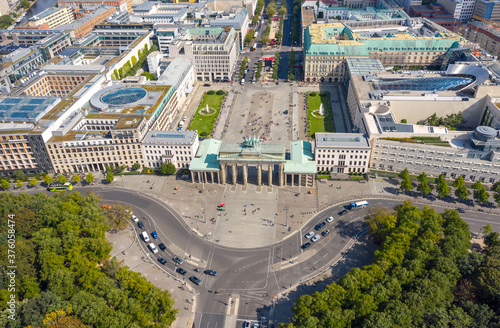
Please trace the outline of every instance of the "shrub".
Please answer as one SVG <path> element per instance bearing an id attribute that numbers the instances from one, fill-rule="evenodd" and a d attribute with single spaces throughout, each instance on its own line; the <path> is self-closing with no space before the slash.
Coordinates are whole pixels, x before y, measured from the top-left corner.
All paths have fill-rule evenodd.
<path id="1" fill-rule="evenodd" d="M 205 137 L 209 134 L 205 131 L 204 131 L 203 132 L 202 131 L 200 135 L 201 137 Z"/>
<path id="2" fill-rule="evenodd" d="M 215 93 L 215 91 L 211 90 L 209 91 L 207 91 L 207 95 L 214 95 Z"/>
<path id="3" fill-rule="evenodd" d="M 318 94 L 316 92 L 312 92 L 309 94 L 311 97 L 314 97 Z"/>
<path id="4" fill-rule="evenodd" d="M 216 94 L 219 95 L 223 95 L 226 93 L 222 90 L 218 90 Z"/>
<path id="5" fill-rule="evenodd" d="M 325 92 L 320 92 L 320 96 L 323 97 L 327 96 L 327 93 Z"/>

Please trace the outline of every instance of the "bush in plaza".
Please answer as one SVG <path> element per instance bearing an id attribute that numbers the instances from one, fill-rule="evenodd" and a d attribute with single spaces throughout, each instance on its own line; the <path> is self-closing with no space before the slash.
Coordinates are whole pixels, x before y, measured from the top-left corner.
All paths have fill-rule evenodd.
<path id="1" fill-rule="evenodd" d="M 225 93 L 223 90 L 219 90 L 215 93 L 218 95 L 224 95 Z"/>
<path id="2" fill-rule="evenodd" d="M 312 97 L 314 97 L 318 94 L 315 92 L 311 92 L 310 95 Z"/>
<path id="3" fill-rule="evenodd" d="M 323 97 L 327 96 L 327 93 L 325 92 L 320 92 L 320 96 Z"/>
<path id="4" fill-rule="evenodd" d="M 216 91 L 211 90 L 207 91 L 208 96 L 209 95 L 212 95 L 216 93 L 214 92 Z"/>
<path id="5" fill-rule="evenodd" d="M 209 134 L 205 131 L 204 131 L 200 133 L 201 138 L 202 137 L 205 137 Z"/>

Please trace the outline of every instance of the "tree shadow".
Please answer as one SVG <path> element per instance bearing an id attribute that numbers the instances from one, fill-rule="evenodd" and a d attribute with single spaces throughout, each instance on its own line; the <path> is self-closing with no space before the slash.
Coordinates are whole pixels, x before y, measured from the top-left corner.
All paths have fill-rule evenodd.
<path id="1" fill-rule="evenodd" d="M 256 311 L 259 318 L 267 317 L 271 314 L 275 327 L 280 323 L 290 322 L 294 320 L 292 308 L 299 297 L 305 295 L 323 291 L 329 285 L 336 282 L 354 268 L 361 267 L 369 264 L 373 261 L 374 253 L 378 246 L 369 241 L 368 235 L 364 235 L 354 244 L 352 248 L 342 253 L 343 258 L 327 271 L 329 277 L 322 279 L 319 277 L 308 282 L 299 284 L 295 289 L 291 290 L 276 301 L 274 305 L 270 304 L 257 309 Z"/>

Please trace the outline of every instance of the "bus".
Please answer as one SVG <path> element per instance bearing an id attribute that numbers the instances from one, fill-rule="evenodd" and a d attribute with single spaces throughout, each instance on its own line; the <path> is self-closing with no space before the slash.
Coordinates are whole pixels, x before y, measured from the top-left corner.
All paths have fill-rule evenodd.
<path id="1" fill-rule="evenodd" d="M 364 208 L 370 204 L 365 200 L 364 201 L 352 202 L 350 204 L 350 208 L 353 209 L 360 208 Z"/>
<path id="2" fill-rule="evenodd" d="M 49 186 L 49 191 L 54 192 L 54 191 L 67 190 L 72 190 L 73 188 L 72 184 L 68 182 L 64 183 L 54 183 Z"/>

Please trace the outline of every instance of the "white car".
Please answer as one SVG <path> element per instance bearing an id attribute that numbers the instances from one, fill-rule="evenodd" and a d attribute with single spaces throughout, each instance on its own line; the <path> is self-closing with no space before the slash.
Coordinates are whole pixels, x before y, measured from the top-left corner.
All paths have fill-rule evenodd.
<path id="1" fill-rule="evenodd" d="M 148 247 L 154 254 L 158 253 L 158 249 L 156 247 L 153 243 L 150 243 L 148 246 Z"/>
<path id="2" fill-rule="evenodd" d="M 312 231 L 308 233 L 305 235 L 306 240 L 307 239 L 311 238 L 314 234 L 314 232 Z"/>
<path id="3" fill-rule="evenodd" d="M 132 219 L 134 222 L 138 222 L 139 220 L 139 218 L 137 216 L 133 215 L 132 214 Z"/>
<path id="4" fill-rule="evenodd" d="M 329 223 L 330 223 L 334 221 L 334 218 L 331 216 L 325 220 Z"/>
<path id="5" fill-rule="evenodd" d="M 321 237 L 319 234 L 315 236 L 310 240 L 313 242 L 315 242 L 321 238 Z"/>

